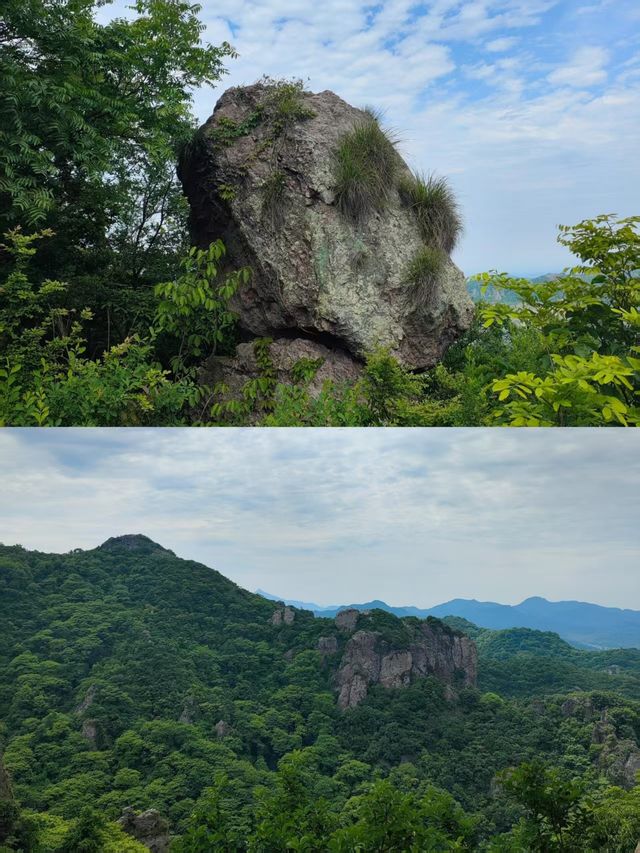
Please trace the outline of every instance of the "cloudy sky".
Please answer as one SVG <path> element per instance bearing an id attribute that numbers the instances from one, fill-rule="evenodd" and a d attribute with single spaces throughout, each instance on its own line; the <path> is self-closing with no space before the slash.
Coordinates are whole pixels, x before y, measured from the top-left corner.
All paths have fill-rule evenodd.
<path id="1" fill-rule="evenodd" d="M 388 123 L 400 132 L 403 152 L 416 169 L 448 175 L 462 203 L 467 231 L 456 258 L 467 274 L 494 268 L 520 274 L 539 274 L 563 268 L 572 257 L 556 244 L 556 224 L 571 224 L 601 213 L 636 214 L 640 185 L 637 144 L 640 127 L 640 4 L 635 0 L 386 0 L 375 2 L 356 0 L 201 0 L 207 39 L 216 44 L 228 39 L 239 52 L 240 58 L 229 63 L 230 73 L 220 86 L 250 83 L 264 75 L 304 78 L 315 92 L 330 88 L 355 105 L 373 104 L 385 110 Z M 196 110 L 203 121 L 210 114 L 218 94 L 209 90 L 197 93 Z M 126 0 L 117 0 L 104 15 L 123 9 Z"/>
<path id="2" fill-rule="evenodd" d="M 332 604 L 380 598 L 397 605 L 429 606 L 457 597 L 514 603 L 534 593 L 555 600 L 569 598 L 640 609 L 638 501 L 640 462 L 638 431 L 608 430 L 223 430 L 18 430 L 0 429 L 0 542 L 55 552 L 94 547 L 113 535 L 142 532 L 178 554 L 212 566 L 248 589 L 261 588 L 283 597 Z"/>

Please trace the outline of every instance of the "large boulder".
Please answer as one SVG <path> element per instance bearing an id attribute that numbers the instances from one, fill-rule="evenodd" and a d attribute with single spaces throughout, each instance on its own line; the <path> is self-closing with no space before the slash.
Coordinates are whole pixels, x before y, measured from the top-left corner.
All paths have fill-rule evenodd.
<path id="1" fill-rule="evenodd" d="M 138 814 L 130 807 L 125 807 L 121 817 L 118 822 L 123 830 L 149 849 L 153 853 L 168 853 L 171 842 L 168 822 L 154 809 L 150 809 Z"/>
<path id="2" fill-rule="evenodd" d="M 227 90 L 181 160 L 180 175 L 190 203 L 193 241 L 203 248 L 219 237 L 226 243 L 229 267 L 249 266 L 253 273 L 250 283 L 241 287 L 233 305 L 243 329 L 254 336 L 269 336 L 291 342 L 295 337 L 310 339 L 359 359 L 378 347 L 386 347 L 407 366 L 417 369 L 432 366 L 470 323 L 473 308 L 466 289 L 464 277 L 448 256 L 426 299 L 417 304 L 409 295 L 406 272 L 425 242 L 416 217 L 394 183 L 383 208 L 354 219 L 336 203 L 335 152 L 343 136 L 372 118 L 329 91 L 313 94 L 299 90 L 284 106 L 278 99 L 284 91 L 276 85 L 263 83 Z M 397 153 L 397 180 L 410 177 L 409 169 Z"/>

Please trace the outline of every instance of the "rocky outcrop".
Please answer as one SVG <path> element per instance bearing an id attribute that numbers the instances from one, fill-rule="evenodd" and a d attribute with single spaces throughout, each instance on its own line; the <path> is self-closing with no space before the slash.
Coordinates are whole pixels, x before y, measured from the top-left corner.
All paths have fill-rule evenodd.
<path id="1" fill-rule="evenodd" d="M 271 624 L 275 626 L 279 626 L 283 624 L 288 625 L 292 624 L 295 619 L 295 611 L 291 608 L 287 606 L 275 610 L 270 619 Z"/>
<path id="2" fill-rule="evenodd" d="M 87 711 L 93 703 L 99 687 L 95 684 L 91 684 L 87 690 L 80 704 L 74 709 L 74 713 L 80 715 Z"/>
<path id="3" fill-rule="evenodd" d="M 323 658 L 337 653 L 338 649 L 338 644 L 336 636 L 329 636 L 327 637 L 319 637 L 317 644 L 317 648 L 320 654 Z"/>
<path id="4" fill-rule="evenodd" d="M 399 192 L 400 180 L 410 178 L 409 169 L 396 152 L 398 182 L 388 186 L 384 206 L 354 220 L 336 202 L 336 151 L 343 137 L 372 116 L 353 107 L 328 90 L 317 94 L 298 91 L 288 99 L 286 115 L 279 100 L 283 93 L 279 87 L 262 83 L 226 91 L 182 158 L 179 172 L 190 204 L 193 241 L 203 247 L 219 237 L 225 242 L 229 268 L 251 267 L 251 281 L 239 289 L 232 304 L 247 335 L 277 338 L 283 347 L 294 347 L 294 339 L 314 340 L 336 354 L 343 351 L 356 362 L 377 347 L 385 347 L 410 368 L 431 367 L 455 339 L 469 326 L 473 308 L 461 271 L 446 257 L 426 299 L 418 305 L 408 297 L 407 271 L 425 243 L 414 211 Z M 245 372 L 246 350 L 230 361 L 206 368 L 225 379 Z M 349 376 L 338 359 L 326 372 Z"/>
<path id="5" fill-rule="evenodd" d="M 97 727 L 97 720 L 85 719 L 82 724 L 81 735 L 94 749 L 96 747 L 98 730 Z"/>
<path id="6" fill-rule="evenodd" d="M 385 688 L 396 689 L 405 687 L 417 679 L 433 675 L 452 687 L 475 687 L 477 682 L 477 653 L 475 645 L 468 637 L 450 631 L 434 621 L 423 621 L 419 626 L 411 629 L 411 636 L 406 646 L 402 647 L 385 639 L 379 631 L 358 629 L 347 642 L 336 677 L 339 707 L 343 709 L 355 707 L 366 697 L 369 687 L 378 684 Z"/>
<path id="7" fill-rule="evenodd" d="M 571 697 L 564 701 L 560 709 L 563 716 L 575 718 L 587 724 L 592 723 L 591 740 L 595 754 L 595 762 L 599 770 L 605 774 L 615 784 L 627 788 L 633 787 L 637 782 L 637 775 L 640 771 L 640 747 L 634 738 L 621 737 L 613 721 L 614 716 L 610 714 L 610 708 L 594 701 L 590 695 Z"/>
<path id="8" fill-rule="evenodd" d="M 269 347 L 269 357 L 276 382 L 289 385 L 300 383 L 299 367 L 304 360 L 313 368 L 313 374 L 307 386 L 311 397 L 317 396 L 328 379 L 335 385 L 354 383 L 361 375 L 361 366 L 343 350 L 330 348 L 315 340 L 280 338 L 272 341 Z M 213 356 L 203 364 L 200 374 L 201 383 L 211 387 L 223 384 L 228 388 L 220 398 L 224 400 L 239 398 L 245 383 L 262 375 L 253 343 L 247 342 L 238 345 L 234 356 L 224 357 Z"/>
<path id="9" fill-rule="evenodd" d="M 350 632 L 353 631 L 358 621 L 360 614 L 359 610 L 353 608 L 341 611 L 335 616 L 335 623 L 339 630 L 346 632 Z"/>
<path id="10" fill-rule="evenodd" d="M 221 719 L 216 724 L 214 728 L 217 738 L 223 739 L 229 735 L 231 731 L 231 726 L 225 721 Z"/>
<path id="11" fill-rule="evenodd" d="M 154 809 L 150 809 L 140 814 L 136 814 L 132 807 L 126 807 L 118 822 L 124 831 L 144 845 L 153 853 L 168 853 L 171 841 L 168 829 L 168 822 Z"/>

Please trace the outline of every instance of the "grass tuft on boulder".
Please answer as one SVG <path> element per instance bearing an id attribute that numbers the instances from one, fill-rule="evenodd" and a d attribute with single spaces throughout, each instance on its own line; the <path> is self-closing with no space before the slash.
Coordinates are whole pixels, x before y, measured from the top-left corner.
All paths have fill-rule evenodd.
<path id="1" fill-rule="evenodd" d="M 334 170 L 336 202 L 343 214 L 357 221 L 363 218 L 372 211 L 383 209 L 395 187 L 400 161 L 395 148 L 395 140 L 391 133 L 382 129 L 375 114 L 369 111 L 363 119 L 342 137 L 335 152 L 335 163 Z"/>
<path id="2" fill-rule="evenodd" d="M 267 177 L 260 188 L 261 195 L 262 215 L 271 222 L 272 226 L 276 227 L 281 224 L 282 218 L 282 207 L 286 186 L 286 175 L 281 170 L 276 170 Z"/>
<path id="3" fill-rule="evenodd" d="M 418 252 L 411 262 L 406 272 L 405 282 L 409 287 L 409 299 L 415 309 L 422 309 L 426 308 L 445 264 L 446 258 L 443 250 L 438 247 L 425 245 Z"/>
<path id="4" fill-rule="evenodd" d="M 457 202 L 453 192 L 446 179 L 432 175 L 424 176 L 419 174 L 402 180 L 400 184 L 400 194 L 404 201 L 414 212 L 425 240 L 429 245 L 436 246 L 448 254 L 455 248 L 462 231 L 462 222 Z"/>

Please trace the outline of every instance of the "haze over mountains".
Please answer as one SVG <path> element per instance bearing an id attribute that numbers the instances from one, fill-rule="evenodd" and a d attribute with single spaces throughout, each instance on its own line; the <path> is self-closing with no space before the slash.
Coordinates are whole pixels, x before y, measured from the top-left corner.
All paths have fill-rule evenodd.
<path id="1" fill-rule="evenodd" d="M 640 611 L 608 607 L 577 601 L 552 602 L 540 597 L 530 597 L 516 605 L 506 605 L 493 602 L 484 602 L 473 599 L 455 599 L 430 608 L 418 608 L 413 606 L 395 607 L 378 600 L 357 604 L 321 606 L 314 603 L 283 599 L 258 589 L 259 594 L 272 600 L 282 601 L 290 605 L 313 611 L 316 616 L 333 617 L 341 610 L 348 608 L 362 610 L 381 609 L 398 616 L 435 617 L 442 618 L 449 616 L 461 617 L 481 627 L 497 630 L 512 628 L 526 628 L 557 633 L 566 641 L 578 647 L 596 649 L 619 648 L 640 648 Z"/>

